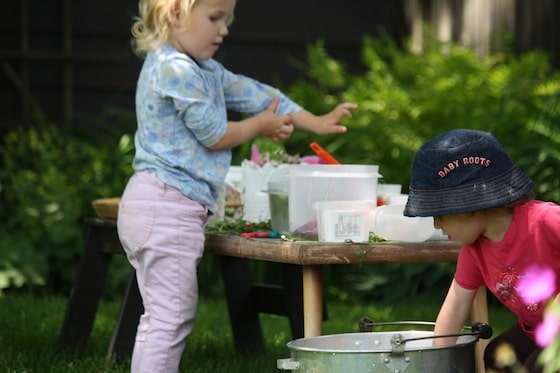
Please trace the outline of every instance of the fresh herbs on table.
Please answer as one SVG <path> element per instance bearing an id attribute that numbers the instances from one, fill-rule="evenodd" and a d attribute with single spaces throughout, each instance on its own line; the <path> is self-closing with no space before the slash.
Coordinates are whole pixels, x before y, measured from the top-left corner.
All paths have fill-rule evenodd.
<path id="1" fill-rule="evenodd" d="M 264 231 L 271 230 L 271 224 L 270 220 L 255 223 L 253 222 L 248 222 L 242 219 L 227 219 L 225 220 L 217 221 L 206 228 L 206 232 L 210 233 L 214 233 L 234 235 L 239 235 L 243 233 L 259 231 Z M 381 238 L 370 232 L 368 243 L 379 242 L 385 242 L 386 240 Z M 303 240 L 303 238 L 291 237 L 285 237 L 296 240 Z"/>

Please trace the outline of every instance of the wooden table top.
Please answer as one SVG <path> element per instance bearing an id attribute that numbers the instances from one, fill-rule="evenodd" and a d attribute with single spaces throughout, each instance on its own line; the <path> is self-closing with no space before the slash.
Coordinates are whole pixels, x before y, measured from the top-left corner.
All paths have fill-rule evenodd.
<path id="1" fill-rule="evenodd" d="M 286 241 L 281 239 L 259 238 L 248 238 L 231 235 L 211 233 L 207 233 L 205 249 L 218 254 L 235 257 L 283 263 L 305 265 L 338 264 L 429 262 L 456 262 L 460 249 L 460 244 L 452 241 L 430 241 L 419 243 L 397 242 L 362 243 L 333 243 L 313 241 Z"/>

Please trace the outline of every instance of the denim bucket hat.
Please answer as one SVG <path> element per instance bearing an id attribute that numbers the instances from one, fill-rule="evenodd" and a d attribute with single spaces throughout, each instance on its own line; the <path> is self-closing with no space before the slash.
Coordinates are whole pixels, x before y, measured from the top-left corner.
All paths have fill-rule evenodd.
<path id="1" fill-rule="evenodd" d="M 534 183 L 530 178 L 515 166 L 505 151 L 492 134 L 478 130 L 456 129 L 444 133 L 424 144 L 418 151 L 413 162 L 408 200 L 403 215 L 413 217 L 438 216 L 479 210 L 507 204 L 519 199 L 533 189 Z"/>

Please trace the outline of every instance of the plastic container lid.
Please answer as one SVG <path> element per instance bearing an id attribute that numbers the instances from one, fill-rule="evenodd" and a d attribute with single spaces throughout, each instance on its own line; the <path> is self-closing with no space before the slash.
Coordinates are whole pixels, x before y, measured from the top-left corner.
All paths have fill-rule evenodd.
<path id="1" fill-rule="evenodd" d="M 355 178 L 378 178 L 382 177 L 378 172 L 378 165 L 299 165 L 291 169 L 291 177 L 311 177 L 346 178 L 350 177 Z"/>

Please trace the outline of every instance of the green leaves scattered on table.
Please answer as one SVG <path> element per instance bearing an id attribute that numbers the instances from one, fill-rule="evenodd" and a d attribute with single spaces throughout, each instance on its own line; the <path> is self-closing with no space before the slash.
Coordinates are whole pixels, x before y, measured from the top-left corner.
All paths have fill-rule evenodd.
<path id="1" fill-rule="evenodd" d="M 234 235 L 239 235 L 242 233 L 266 230 L 271 230 L 271 225 L 270 220 L 263 222 L 253 223 L 240 219 L 227 219 L 225 220 L 217 221 L 211 225 L 206 227 L 206 233 L 212 233 Z M 386 240 L 377 236 L 373 232 L 369 232 L 369 243 L 380 242 L 385 242 Z M 299 237 L 295 237 L 287 235 L 282 235 L 282 239 L 288 239 L 300 241 L 308 239 Z M 348 241 L 348 243 L 353 243 L 352 241 Z"/>
<path id="2" fill-rule="evenodd" d="M 248 222 L 244 220 L 240 219 L 225 219 L 227 220 L 218 221 L 211 225 L 206 227 L 206 232 L 211 233 L 218 233 L 223 234 L 238 235 L 242 233 L 255 231 L 262 230 L 270 230 L 271 228 L 270 220 L 263 222 L 256 223 Z"/>

